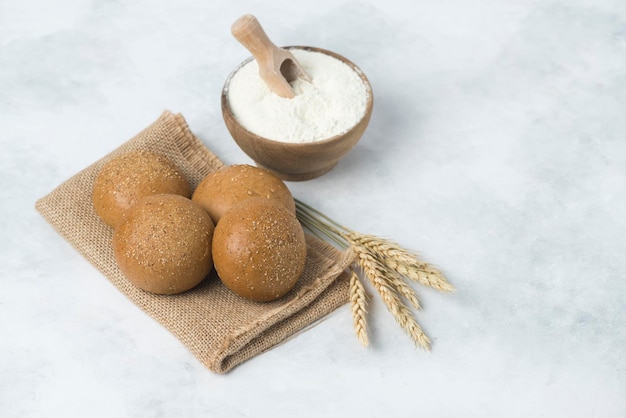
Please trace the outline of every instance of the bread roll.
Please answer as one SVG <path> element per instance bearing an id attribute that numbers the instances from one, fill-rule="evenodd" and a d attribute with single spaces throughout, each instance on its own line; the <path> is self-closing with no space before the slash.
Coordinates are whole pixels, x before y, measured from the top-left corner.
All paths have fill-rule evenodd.
<path id="1" fill-rule="evenodd" d="M 246 199 L 260 197 L 278 201 L 295 214 L 295 203 L 290 191 L 282 180 L 268 170 L 250 165 L 232 165 L 213 172 L 204 178 L 193 193 L 192 200 L 204 208 L 209 214 L 216 225 L 224 213 L 234 205 Z"/>
<path id="2" fill-rule="evenodd" d="M 114 158 L 105 164 L 99 172 L 94 183 L 92 196 L 94 207 L 99 216 L 109 225 L 115 228 L 123 219 L 126 211 L 132 207 L 137 201 L 146 196 L 163 193 L 176 194 L 186 197 L 190 197 L 191 191 L 188 181 L 177 167 L 166 156 L 144 150 L 130 152 Z"/>
<path id="3" fill-rule="evenodd" d="M 303 229 L 293 213 L 284 206 L 274 201 L 263 198 L 246 199 L 235 206 L 223 215 L 216 227 L 213 242 L 213 257 L 217 273 L 224 285 L 237 294 L 252 301 L 267 302 L 280 298 L 295 286 L 304 269 L 306 258 L 306 245 Z"/>
<path id="4" fill-rule="evenodd" d="M 136 203 L 115 231 L 113 238 L 113 247 L 116 260 L 126 278 L 141 289 L 158 294 L 175 294 L 191 289 L 202 281 L 208 274 L 213 266 L 211 249 L 214 225 L 211 219 L 204 210 L 187 198 L 178 195 L 166 194 L 147 196 Z"/>

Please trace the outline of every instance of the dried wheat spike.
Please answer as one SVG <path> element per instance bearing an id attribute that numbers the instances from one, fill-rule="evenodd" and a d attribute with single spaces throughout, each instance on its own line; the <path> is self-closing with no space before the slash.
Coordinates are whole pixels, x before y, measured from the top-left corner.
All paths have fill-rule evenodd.
<path id="1" fill-rule="evenodd" d="M 397 272 L 413 281 L 446 293 L 455 291 L 454 286 L 448 282 L 440 271 L 426 263 L 423 263 L 423 267 L 414 267 L 414 266 L 397 263 L 394 259 L 385 257 L 384 263 Z"/>
<path id="2" fill-rule="evenodd" d="M 384 275 L 384 269 L 371 254 L 358 248 L 354 249 L 358 257 L 357 262 L 362 269 L 366 276 L 380 295 L 383 302 L 398 323 L 412 339 L 417 346 L 430 351 L 430 340 L 413 317 L 411 311 L 403 302 L 398 294 L 389 285 Z"/>
<path id="3" fill-rule="evenodd" d="M 367 296 L 365 289 L 358 277 L 357 273 L 351 269 L 350 284 L 350 297 L 354 328 L 359 341 L 364 346 L 369 346 L 369 340 L 367 332 L 366 308 Z"/>
<path id="4" fill-rule="evenodd" d="M 377 256 L 384 265 L 409 279 L 426 286 L 432 287 L 442 292 L 451 292 L 455 290 L 454 286 L 447 281 L 441 271 L 429 264 L 421 260 L 414 254 L 403 248 L 398 244 L 390 240 L 384 239 L 373 235 L 350 232 L 344 236 L 353 246 L 361 246 L 367 248 L 369 252 Z"/>
<path id="5" fill-rule="evenodd" d="M 389 269 L 385 268 L 385 273 L 383 277 L 388 283 L 390 287 L 403 297 L 416 309 L 421 309 L 421 305 L 416 291 L 405 282 L 400 275 L 398 275 L 396 271 Z"/>
<path id="6" fill-rule="evenodd" d="M 423 262 L 418 259 L 416 255 L 401 247 L 400 245 L 393 241 L 369 234 L 363 234 L 351 231 L 345 235 L 349 240 L 361 245 L 369 249 L 374 253 L 384 255 L 387 257 L 397 260 L 397 262 L 410 265 L 418 265 Z"/>

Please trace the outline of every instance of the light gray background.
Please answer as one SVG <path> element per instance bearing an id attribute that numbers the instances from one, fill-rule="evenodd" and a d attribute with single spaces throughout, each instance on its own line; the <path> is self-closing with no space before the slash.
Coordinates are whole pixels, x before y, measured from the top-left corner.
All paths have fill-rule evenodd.
<path id="1" fill-rule="evenodd" d="M 623 0 L 523 1 L 469 0 L 417 1 L 209 1 L 1 0 L 0 5 L 0 267 L 0 414 L 4 417 L 170 417 L 221 416 L 248 417 L 342 416 L 517 417 L 626 417 L 626 195 L 626 4 Z M 425 306 L 417 317 L 434 342 L 431 354 L 416 350 L 376 297 L 370 306 L 372 348 L 363 349 L 354 337 L 348 306 L 342 307 L 318 325 L 221 377 L 205 369 L 177 340 L 127 300 L 50 228 L 33 209 L 34 201 L 150 124 L 165 108 L 184 114 L 194 132 L 227 163 L 251 162 L 229 138 L 218 103 L 222 85 L 231 70 L 250 54 L 230 36 L 230 24 L 243 13 L 255 13 L 277 45 L 313 45 L 339 52 L 358 64 L 371 80 L 376 104 L 369 129 L 352 153 L 329 174 L 311 182 L 290 184 L 293 193 L 353 229 L 393 238 L 441 267 L 459 290 L 452 296 L 419 289 Z"/>

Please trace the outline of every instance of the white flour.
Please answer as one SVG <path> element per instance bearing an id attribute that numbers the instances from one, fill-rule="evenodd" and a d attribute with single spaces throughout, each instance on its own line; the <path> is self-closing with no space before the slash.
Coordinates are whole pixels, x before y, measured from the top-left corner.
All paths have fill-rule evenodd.
<path id="1" fill-rule="evenodd" d="M 365 113 L 369 91 L 366 85 L 352 68 L 335 58 L 322 53 L 298 49 L 290 49 L 294 56 L 313 80 L 312 84 L 297 78 L 292 84 L 296 96 L 291 99 L 283 98 L 271 92 L 259 76 L 257 61 L 253 60 L 241 67 L 232 77 L 229 83 L 227 92 L 229 105 L 235 117 L 244 128 L 262 137 L 283 142 L 311 142 L 327 138 L 345 132 L 355 126 Z"/>

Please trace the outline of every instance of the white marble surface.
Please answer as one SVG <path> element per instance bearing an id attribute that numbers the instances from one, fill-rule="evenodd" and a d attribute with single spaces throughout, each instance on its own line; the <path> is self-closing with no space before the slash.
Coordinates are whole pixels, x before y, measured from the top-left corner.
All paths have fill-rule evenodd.
<path id="1" fill-rule="evenodd" d="M 0 294 L 0 417 L 284 417 L 305 416 L 554 417 L 626 417 L 626 3 L 621 0 L 558 0 L 509 2 L 492 0 L 396 1 L 213 1 L 1 0 L 0 5 L 0 259 L 2 287 Z M 193 131 L 227 163 L 250 162 L 229 137 L 219 112 L 219 92 L 228 73 L 249 54 L 229 34 L 230 23 L 247 11 L 257 16 L 277 43 L 312 45 L 340 52 L 358 64 L 370 78 L 377 99 L 370 127 L 357 147 L 333 172 L 313 182 L 290 184 L 294 194 L 357 230 L 392 237 L 441 266 L 459 291 L 452 297 L 421 290 L 425 308 L 417 318 L 434 341 L 432 353 L 417 351 L 376 298 L 371 304 L 372 348 L 362 349 L 353 335 L 349 310 L 345 305 L 315 327 L 222 376 L 208 371 L 172 336 L 123 297 L 33 210 L 35 200 L 142 129 L 167 108 L 185 115 Z"/>

